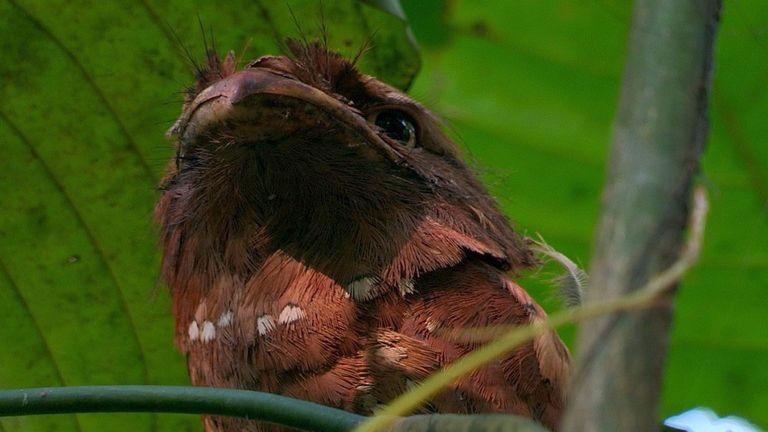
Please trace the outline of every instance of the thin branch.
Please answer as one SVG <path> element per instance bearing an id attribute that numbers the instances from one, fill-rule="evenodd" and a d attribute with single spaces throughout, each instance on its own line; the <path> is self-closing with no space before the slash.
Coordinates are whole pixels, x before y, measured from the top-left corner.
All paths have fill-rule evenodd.
<path id="1" fill-rule="evenodd" d="M 200 387 L 154 386 L 90 386 L 76 387 L 39 388 L 0 391 L 0 417 L 11 416 L 91 412 L 159 412 L 232 416 L 261 421 L 308 431 L 349 431 L 364 421 L 365 417 L 344 411 L 304 401 L 266 393 L 241 390 Z M 544 428 L 530 419 L 513 415 L 491 414 L 472 415 L 434 414 L 399 418 L 388 432 L 428 432 L 438 430 L 449 432 L 468 432 L 476 430 L 506 432 L 547 432 Z"/>
<path id="2" fill-rule="evenodd" d="M 694 194 L 694 207 L 689 223 L 689 239 L 677 261 L 664 271 L 653 278 L 639 290 L 620 298 L 596 303 L 589 303 L 577 308 L 565 310 L 553 315 L 548 319 L 528 326 L 515 328 L 495 340 L 455 361 L 440 372 L 433 375 L 409 391 L 400 396 L 374 416 L 357 428 L 354 432 L 369 432 L 382 431 L 400 416 L 407 415 L 446 387 L 477 369 L 544 333 L 565 325 L 579 322 L 600 316 L 652 307 L 669 291 L 696 262 L 700 253 L 708 206 L 707 194 L 703 187 L 698 187 Z"/>
<path id="3" fill-rule="evenodd" d="M 85 386 L 81 387 L 41 388 L 0 391 L 0 417 L 9 416 L 90 412 L 165 412 L 233 416 L 259 420 L 309 431 L 330 432 L 350 430 L 366 418 L 359 415 L 313 403 L 271 394 L 251 391 L 200 387 L 160 386 Z"/>

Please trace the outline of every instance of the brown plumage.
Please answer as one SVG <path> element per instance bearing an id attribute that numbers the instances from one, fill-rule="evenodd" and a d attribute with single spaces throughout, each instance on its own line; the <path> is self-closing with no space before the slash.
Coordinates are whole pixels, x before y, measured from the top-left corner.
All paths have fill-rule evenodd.
<path id="1" fill-rule="evenodd" d="M 237 72 L 232 54 L 223 60 L 211 55 L 170 134 L 178 142 L 178 158 L 170 166 L 155 213 L 162 229 L 163 274 L 172 291 L 177 343 L 186 355 L 193 384 L 259 390 L 291 396 L 365 414 L 478 345 L 448 339 L 445 330 L 482 326 L 526 324 L 545 317 L 544 310 L 504 274 L 535 265 L 535 257 L 467 166 L 432 114 L 401 92 L 356 70 L 354 64 L 316 44 L 291 44 L 292 56 L 262 57 Z M 568 351 L 554 333 L 537 339 L 457 383 L 422 407 L 424 412 L 508 412 L 531 417 L 554 429 L 559 419 L 568 372 Z M 206 417 L 206 431 L 267 431 L 275 427 L 241 419 Z"/>

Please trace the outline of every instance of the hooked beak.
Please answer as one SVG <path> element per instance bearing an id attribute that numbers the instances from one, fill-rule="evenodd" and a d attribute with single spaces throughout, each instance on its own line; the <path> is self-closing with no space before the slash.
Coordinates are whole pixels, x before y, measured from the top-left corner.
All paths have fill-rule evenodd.
<path id="1" fill-rule="evenodd" d="M 332 118 L 334 122 L 356 135 L 388 159 L 396 163 L 401 163 L 404 158 L 397 150 L 385 142 L 374 130 L 360 112 L 322 91 L 279 72 L 264 68 L 251 68 L 230 75 L 213 84 L 201 92 L 189 105 L 182 115 L 168 131 L 166 135 L 170 137 L 177 137 L 184 146 L 194 142 L 197 138 L 214 126 L 233 119 L 247 119 L 254 109 L 246 103 L 255 96 L 264 95 L 288 98 L 308 104 Z M 260 107 L 256 109 L 269 110 L 269 107 Z M 263 125 L 267 127 L 276 125 Z"/>

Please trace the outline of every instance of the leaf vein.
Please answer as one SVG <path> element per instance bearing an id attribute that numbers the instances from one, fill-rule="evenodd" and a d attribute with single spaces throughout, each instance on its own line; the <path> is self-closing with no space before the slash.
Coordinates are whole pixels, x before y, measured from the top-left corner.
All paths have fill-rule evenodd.
<path id="1" fill-rule="evenodd" d="M 129 309 L 125 294 L 115 275 L 114 271 L 110 265 L 103 250 L 97 241 L 92 231 L 85 221 L 81 214 L 64 187 L 44 160 L 31 142 L 21 130 L 4 112 L 0 111 L 0 120 L 6 123 L 13 132 L 27 148 L 35 160 L 37 160 L 54 187 L 62 196 L 67 206 L 71 208 L 77 222 L 82 228 L 88 240 L 93 247 L 97 257 L 106 271 L 109 279 L 116 288 L 120 307 L 124 312 L 129 323 L 131 335 L 139 350 L 142 375 L 145 383 L 149 385 L 149 375 L 147 366 L 145 350 L 139 338 L 134 319 Z M 155 412 L 152 417 L 156 416 Z M 152 424 L 155 423 L 153 419 Z"/>
<path id="2" fill-rule="evenodd" d="M 114 120 L 121 134 L 126 139 L 129 149 L 136 154 L 142 167 L 151 183 L 154 185 L 156 181 L 155 177 L 147 161 L 139 149 L 138 145 L 128 131 L 126 126 L 118 115 L 115 109 L 109 102 L 104 93 L 73 52 L 66 47 L 61 40 L 57 37 L 34 16 L 14 0 L 7 0 L 14 7 L 33 25 L 52 42 L 55 46 L 59 48 L 78 70 L 81 74 L 86 82 L 92 89 L 97 98 L 104 106 L 108 113 Z"/>
<path id="3" fill-rule="evenodd" d="M 1 258 L 0 259 L 0 274 L 7 280 L 11 290 L 12 295 L 15 297 L 25 313 L 29 316 L 34 331 L 39 334 L 45 354 L 50 360 L 52 366 L 57 379 L 62 386 L 67 385 L 63 377 L 61 369 L 39 324 L 28 304 Z M 82 432 L 82 428 L 77 414 L 73 414 L 72 416 L 77 431 Z M 4 430 L 0 422 L 0 432 Z"/>

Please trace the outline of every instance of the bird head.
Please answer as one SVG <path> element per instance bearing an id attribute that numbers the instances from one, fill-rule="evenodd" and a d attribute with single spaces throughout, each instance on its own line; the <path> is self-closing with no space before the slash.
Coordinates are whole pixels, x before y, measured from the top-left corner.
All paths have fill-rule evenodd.
<path id="1" fill-rule="evenodd" d="M 504 270 L 523 268 L 536 262 L 525 241 L 510 228 L 509 222 L 463 160 L 457 147 L 443 131 L 441 122 L 424 107 L 399 90 L 359 71 L 354 63 L 316 43 L 289 42 L 289 55 L 262 57 L 238 69 L 232 53 L 222 60 L 212 52 L 187 98 L 180 116 L 168 133 L 178 150 L 161 188 L 163 194 L 155 212 L 163 228 L 167 275 L 174 279 L 182 266 L 210 266 L 212 273 L 225 266 L 236 272 L 248 273 L 264 258 L 278 250 L 345 283 L 363 274 L 398 277 L 405 273 L 414 275 L 456 263 L 469 254 L 479 255 Z"/>

